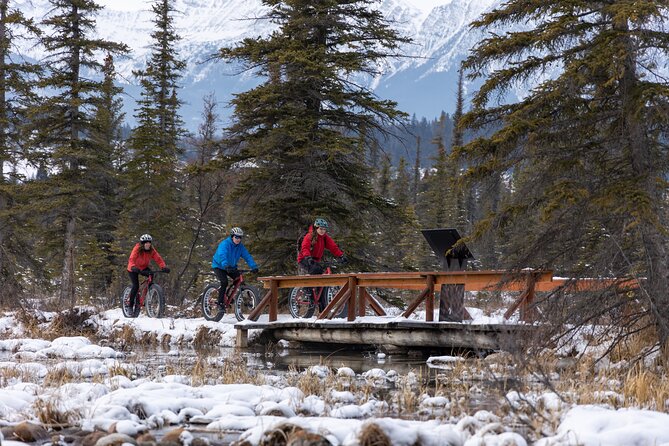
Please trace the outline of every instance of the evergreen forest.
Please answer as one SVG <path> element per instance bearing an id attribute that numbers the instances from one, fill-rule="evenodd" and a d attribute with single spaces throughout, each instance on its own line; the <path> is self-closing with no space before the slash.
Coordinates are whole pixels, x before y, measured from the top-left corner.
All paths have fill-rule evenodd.
<path id="1" fill-rule="evenodd" d="M 667 345 L 669 334 L 669 260 L 667 256 L 667 202 L 669 87 L 665 77 L 669 34 L 664 31 L 668 8 L 662 1 L 551 2 L 510 0 L 470 26 L 488 30 L 521 23 L 525 30 L 493 34 L 473 47 L 460 72 L 454 100 L 442 108 L 456 111 L 430 119 L 411 117 L 357 82 L 357 76 L 377 76 L 385 60 L 404 56 L 400 49 L 412 39 L 397 32 L 369 0 L 262 0 L 269 9 L 265 20 L 278 26 L 270 35 L 242 40 L 211 55 L 212 60 L 261 79 L 255 88 L 235 95 L 229 104 L 220 104 L 215 91 L 203 98 L 198 131 L 188 133 L 180 116 L 180 80 L 186 65 L 175 50 L 181 31 L 174 26 L 175 0 L 153 0 L 153 29 L 147 66 L 133 73 L 142 90 L 130 129 L 122 110 L 123 91 L 116 82 L 115 60 L 128 54 L 126 44 L 99 39 L 94 19 L 101 8 L 94 0 L 50 0 L 51 12 L 40 21 L 26 19 L 11 0 L 0 1 L 0 306 L 16 308 L 35 298 L 68 307 L 91 303 L 113 307 L 127 281 L 127 257 L 141 234 L 149 233 L 172 272 L 160 278 L 172 306 L 192 305 L 209 277 L 211 258 L 219 242 L 237 225 L 245 230 L 244 243 L 260 266 L 260 275 L 296 273 L 297 242 L 316 217 L 327 218 L 333 238 L 346 253 L 351 271 L 415 271 L 441 268 L 421 234 L 421 228 L 457 228 L 475 257 L 470 269 L 549 269 L 572 279 L 599 277 L 614 278 L 611 287 L 572 299 L 567 288 L 540 298 L 541 312 L 551 339 L 570 336 L 564 328 L 605 321 L 620 330 L 619 343 L 642 331 L 648 338 L 648 353 Z M 44 46 L 46 57 L 36 63 L 23 60 L 15 51 L 18 39 Z M 505 93 L 524 82 L 532 86 L 523 100 L 505 103 Z M 466 78 L 483 82 L 467 104 L 463 85 Z M 631 278 L 641 286 L 621 293 L 618 285 Z M 221 120 L 222 106 L 231 108 L 231 120 Z"/>

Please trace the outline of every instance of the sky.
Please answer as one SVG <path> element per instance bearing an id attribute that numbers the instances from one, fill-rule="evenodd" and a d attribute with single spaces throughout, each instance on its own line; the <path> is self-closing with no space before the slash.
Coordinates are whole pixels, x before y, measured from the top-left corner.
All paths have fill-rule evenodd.
<path id="1" fill-rule="evenodd" d="M 0 419 L 10 425 L 27 420 L 36 422 L 35 408 L 50 404 L 83 414 L 78 423 L 83 430 L 115 430 L 115 435 L 135 437 L 141 433 L 163 428 L 163 432 L 181 425 L 192 426 L 197 430 L 182 432 L 179 437 L 182 446 L 188 446 L 202 428 L 212 431 L 235 431 L 252 445 L 259 444 L 263 433 L 281 423 L 290 423 L 324 436 L 334 445 L 355 445 L 362 428 L 373 423 L 389 437 L 394 445 L 527 446 L 526 440 L 497 416 L 483 409 L 454 418 L 448 416 L 449 400 L 444 397 L 420 395 L 421 420 L 405 420 L 385 417 L 385 402 L 375 400 L 373 396 L 363 399 L 347 389 L 347 381 L 356 376 L 354 371 L 344 365 L 334 368 L 319 364 L 302 371 L 324 380 L 329 377 L 336 379 L 341 390 L 332 390 L 324 396 L 308 395 L 270 372 L 264 372 L 265 384 L 193 384 L 191 375 L 166 374 L 161 376 L 149 370 L 130 354 L 95 344 L 81 336 L 56 338 L 52 341 L 22 337 L 21 322 L 11 313 L 0 313 L 0 352 L 10 360 L 0 361 L 0 375 L 5 377 L 0 388 Z M 544 426 L 545 436 L 535 446 L 669 446 L 669 414 L 634 408 L 613 409 L 607 405 L 569 405 L 552 392 L 519 394 L 512 390 L 505 396 L 510 405 L 528 402 L 546 412 L 543 416 L 559 420 L 555 428 Z M 151 319 L 143 315 L 136 319 L 124 319 L 118 309 L 95 315 L 88 321 L 99 327 L 100 334 L 129 327 L 158 337 L 170 336 L 170 343 L 192 339 L 202 325 L 223 332 L 223 343 L 231 346 L 234 338 L 234 316 L 228 314 L 221 323 L 207 322 L 203 318 Z M 45 377 L 50 370 L 67 370 L 75 379 L 60 386 L 23 382 L 27 375 Z M 358 376 L 379 386 L 398 379 L 398 375 L 374 367 Z M 449 364 L 461 357 L 431 357 L 429 364 Z M 27 446 L 22 442 L 8 437 L 8 430 L 4 429 L 6 436 L 1 446 Z M 128 371 L 127 376 L 109 373 L 121 367 Z M 288 343 L 279 342 L 277 349 L 288 347 Z M 45 320 L 53 319 L 53 314 L 44 313 Z M 175 348 L 170 353 L 178 358 L 179 350 Z M 137 415 L 137 406 L 142 408 L 143 417 Z"/>

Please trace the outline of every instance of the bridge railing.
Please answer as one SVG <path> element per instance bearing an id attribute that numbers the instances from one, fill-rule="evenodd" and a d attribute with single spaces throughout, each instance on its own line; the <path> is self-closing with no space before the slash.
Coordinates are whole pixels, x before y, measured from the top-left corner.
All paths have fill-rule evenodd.
<path id="1" fill-rule="evenodd" d="M 432 321 L 434 312 L 434 295 L 435 287 L 443 285 L 464 285 L 465 291 L 502 291 L 519 292 L 521 293 L 504 315 L 508 319 L 515 311 L 520 310 L 521 319 L 527 321 L 535 318 L 533 304 L 536 291 L 551 291 L 561 286 L 569 285 L 568 279 L 554 279 L 552 271 L 527 270 L 519 272 L 499 271 L 466 271 L 444 272 L 439 271 L 421 272 L 399 272 L 359 273 L 295 276 L 272 276 L 259 278 L 267 292 L 259 304 L 248 317 L 254 321 L 269 306 L 269 321 L 276 321 L 278 312 L 279 288 L 337 286 L 341 288 L 324 310 L 320 313 L 319 318 L 332 318 L 339 308 L 348 303 L 348 320 L 353 321 L 358 316 L 365 316 L 368 306 L 378 315 L 385 315 L 383 308 L 375 298 L 368 292 L 366 288 L 384 288 L 402 290 L 420 290 L 420 294 L 405 309 L 403 316 L 407 317 L 413 313 L 421 303 L 425 302 L 426 321 Z M 594 278 L 591 282 L 575 282 L 581 291 L 612 285 L 612 280 L 607 283 Z"/>

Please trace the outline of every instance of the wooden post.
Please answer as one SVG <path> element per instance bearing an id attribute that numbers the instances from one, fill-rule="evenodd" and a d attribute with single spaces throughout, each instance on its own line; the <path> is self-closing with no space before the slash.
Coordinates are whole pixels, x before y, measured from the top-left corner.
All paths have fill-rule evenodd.
<path id="1" fill-rule="evenodd" d="M 269 321 L 272 322 L 277 320 L 278 310 L 278 284 L 276 280 L 271 280 L 270 284 L 271 298 L 269 306 Z"/>
<path id="2" fill-rule="evenodd" d="M 358 290 L 357 283 L 357 278 L 353 275 L 351 275 L 348 280 L 348 283 L 350 292 L 348 308 L 348 321 L 353 321 L 356 317 L 356 307 Z"/>
<path id="3" fill-rule="evenodd" d="M 402 315 L 405 318 L 412 314 L 424 299 L 429 298 L 434 299 L 434 276 L 429 275 L 425 278 L 427 283 L 426 287 L 416 299 L 409 304 Z"/>
<path id="4" fill-rule="evenodd" d="M 432 275 L 427 275 L 427 286 L 431 291 L 427 294 L 425 303 L 426 313 L 426 321 L 431 323 L 434 319 L 434 287 L 435 277 Z"/>
<path id="5" fill-rule="evenodd" d="M 527 281 L 527 290 L 525 298 L 521 303 L 520 308 L 520 317 L 522 321 L 526 322 L 530 322 L 534 320 L 536 315 L 536 311 L 533 306 L 535 295 L 535 282 L 536 282 L 534 274 L 529 274 Z"/>
<path id="6" fill-rule="evenodd" d="M 239 348 L 244 348 L 248 347 L 248 330 L 244 329 L 240 329 L 238 328 L 236 332 L 236 346 Z"/>
<path id="7" fill-rule="evenodd" d="M 505 313 L 503 318 L 508 319 L 516 310 L 520 308 L 521 314 L 521 320 L 526 321 L 532 320 L 535 315 L 535 311 L 531 308 L 535 295 L 535 291 L 536 279 L 534 273 L 529 273 L 527 279 L 527 287 Z"/>
<path id="8" fill-rule="evenodd" d="M 365 287 L 357 287 L 359 288 L 358 297 L 359 302 L 358 311 L 358 315 L 359 317 L 363 317 L 366 315 L 366 311 L 367 299 L 368 294 Z"/>

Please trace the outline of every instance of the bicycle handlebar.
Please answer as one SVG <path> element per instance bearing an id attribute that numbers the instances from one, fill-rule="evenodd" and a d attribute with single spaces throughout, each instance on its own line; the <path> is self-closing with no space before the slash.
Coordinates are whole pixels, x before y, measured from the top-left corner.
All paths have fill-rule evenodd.
<path id="1" fill-rule="evenodd" d="M 137 273 L 141 275 L 146 275 L 159 273 L 163 273 L 167 274 L 167 272 L 160 270 L 141 270 Z"/>
<path id="2" fill-rule="evenodd" d="M 238 269 L 236 270 L 240 273 L 248 273 L 252 271 L 251 269 Z M 207 272 L 205 273 L 200 273 L 201 275 L 214 276 L 215 276 L 215 273 L 213 272 Z M 223 271 L 225 271 L 224 268 Z"/>

